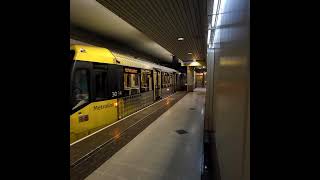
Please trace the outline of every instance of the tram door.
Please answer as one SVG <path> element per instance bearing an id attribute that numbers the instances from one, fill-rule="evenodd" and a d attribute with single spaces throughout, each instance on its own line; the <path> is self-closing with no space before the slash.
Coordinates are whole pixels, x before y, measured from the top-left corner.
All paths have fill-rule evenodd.
<path id="1" fill-rule="evenodd" d="M 156 69 L 155 68 L 153 72 L 154 86 L 154 100 L 156 100 L 160 99 L 161 93 L 161 71 L 160 71 Z"/>

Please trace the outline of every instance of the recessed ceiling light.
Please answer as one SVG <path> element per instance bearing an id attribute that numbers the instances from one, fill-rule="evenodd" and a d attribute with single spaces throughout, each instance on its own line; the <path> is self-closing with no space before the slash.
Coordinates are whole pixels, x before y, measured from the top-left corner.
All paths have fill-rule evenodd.
<path id="1" fill-rule="evenodd" d="M 178 40 L 179 41 L 183 41 L 185 39 L 183 37 L 179 37 Z"/>
<path id="2" fill-rule="evenodd" d="M 193 53 L 189 52 L 188 54 L 191 55 Z"/>

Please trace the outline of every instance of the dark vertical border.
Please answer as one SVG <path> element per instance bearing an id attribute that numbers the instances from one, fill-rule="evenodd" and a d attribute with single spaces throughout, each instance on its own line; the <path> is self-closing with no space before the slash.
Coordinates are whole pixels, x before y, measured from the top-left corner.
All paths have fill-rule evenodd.
<path id="1" fill-rule="evenodd" d="M 25 179 L 31 178 L 34 179 L 68 179 L 69 177 L 69 105 L 70 76 L 69 37 L 69 13 L 70 7 L 69 1 L 46 2 L 40 1 L 10 1 L 2 2 L 3 12 L 2 17 L 2 55 L 1 60 L 2 73 L 8 71 L 1 76 L 5 79 L 1 82 L 2 98 L 2 121 L 1 128 L 3 135 L 2 148 L 4 157 L 2 161 L 3 165 L 2 171 L 4 176 L 8 175 L 8 179 L 21 179 L 20 175 Z"/>

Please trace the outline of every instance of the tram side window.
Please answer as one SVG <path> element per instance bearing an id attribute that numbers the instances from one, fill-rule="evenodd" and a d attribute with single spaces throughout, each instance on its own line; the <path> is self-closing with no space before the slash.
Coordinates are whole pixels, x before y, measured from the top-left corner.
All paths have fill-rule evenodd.
<path id="1" fill-rule="evenodd" d="M 169 74 L 166 74 L 166 87 L 169 87 Z"/>
<path id="2" fill-rule="evenodd" d="M 112 99 L 119 97 L 121 97 L 123 92 L 123 87 L 122 89 L 123 83 L 123 72 L 122 67 L 120 67 L 117 65 L 108 65 L 108 77 L 107 75 L 108 81 L 108 91 L 109 95 L 108 96 Z"/>
<path id="3" fill-rule="evenodd" d="M 162 80 L 163 78 L 162 87 L 164 88 L 168 87 L 168 74 L 167 73 L 163 73 Z"/>
<path id="4" fill-rule="evenodd" d="M 98 100 L 103 100 L 108 98 L 107 95 L 107 72 L 102 71 L 98 71 L 96 72 L 95 73 L 95 78 L 96 90 L 95 99 Z"/>
<path id="5" fill-rule="evenodd" d="M 124 81 L 125 93 L 126 97 L 128 95 L 132 95 L 140 93 L 140 88 L 139 83 L 140 85 L 139 78 L 139 74 L 129 73 L 124 73 Z"/>
<path id="6" fill-rule="evenodd" d="M 144 71 L 141 71 L 141 92 L 145 92 L 148 91 L 148 88 L 147 75 Z"/>
<path id="7" fill-rule="evenodd" d="M 130 81 L 128 75 L 128 73 L 125 73 L 124 76 L 124 88 L 127 89 L 128 89 L 129 86 L 130 88 L 130 83 L 129 85 Z"/>
<path id="8" fill-rule="evenodd" d="M 72 81 L 72 103 L 72 110 L 84 104 L 89 102 L 89 79 L 89 74 L 88 70 L 84 69 L 79 69 L 75 71 L 73 80 Z"/>
<path id="9" fill-rule="evenodd" d="M 165 82 L 164 74 L 162 74 L 162 88 L 164 88 Z"/>
<path id="10" fill-rule="evenodd" d="M 133 86 L 131 87 L 135 88 L 139 88 L 139 75 L 137 74 L 131 74 L 132 80 L 132 84 Z"/>
<path id="11" fill-rule="evenodd" d="M 141 70 L 141 92 L 147 92 L 152 90 L 152 85 L 151 72 L 149 71 Z"/>
<path id="12" fill-rule="evenodd" d="M 124 85 L 126 89 L 135 88 L 139 88 L 139 85 L 138 74 L 133 74 L 125 73 L 124 76 Z"/>

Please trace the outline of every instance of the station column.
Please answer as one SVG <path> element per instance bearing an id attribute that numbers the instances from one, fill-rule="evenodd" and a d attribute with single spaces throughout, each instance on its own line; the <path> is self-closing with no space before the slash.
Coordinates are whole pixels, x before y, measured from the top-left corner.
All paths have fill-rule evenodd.
<path id="1" fill-rule="evenodd" d="M 195 78 L 194 67 L 190 66 L 187 66 L 187 92 L 192 92 L 195 87 Z"/>

